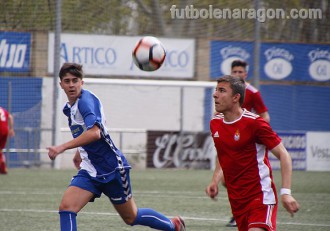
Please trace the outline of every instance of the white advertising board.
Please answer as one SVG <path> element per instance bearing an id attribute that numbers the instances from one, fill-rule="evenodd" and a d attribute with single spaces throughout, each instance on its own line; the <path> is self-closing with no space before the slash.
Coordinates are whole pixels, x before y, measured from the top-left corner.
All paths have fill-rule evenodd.
<path id="1" fill-rule="evenodd" d="M 195 60 L 195 39 L 181 39 L 159 38 L 166 50 L 166 57 L 165 62 L 159 70 L 152 72 L 140 71 L 134 64 L 132 58 L 132 51 L 137 42 L 142 36 L 119 36 L 97 35 L 69 34 L 61 34 L 60 59 L 60 63 L 69 62 L 74 62 L 82 64 L 87 75 L 104 76 L 125 76 L 148 77 L 161 77 L 183 79 L 194 78 Z M 48 51 L 48 72 L 52 75 L 54 66 L 54 33 L 49 33 Z"/>
<path id="2" fill-rule="evenodd" d="M 307 171 L 330 171 L 330 132 L 308 132 L 306 133 L 307 137 L 307 149 L 306 147 L 307 155 Z"/>

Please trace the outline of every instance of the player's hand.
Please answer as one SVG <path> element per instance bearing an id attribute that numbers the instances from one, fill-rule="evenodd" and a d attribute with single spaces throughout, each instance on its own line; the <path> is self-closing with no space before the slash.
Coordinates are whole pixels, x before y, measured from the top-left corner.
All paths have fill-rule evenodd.
<path id="1" fill-rule="evenodd" d="M 294 213 L 298 212 L 298 211 L 300 207 L 299 203 L 295 200 L 296 199 L 291 196 L 293 195 L 281 195 L 281 201 L 283 206 L 291 215 L 293 218 Z"/>
<path id="2" fill-rule="evenodd" d="M 205 191 L 206 193 L 211 199 L 216 200 L 218 199 L 216 198 L 218 194 L 218 185 L 215 183 L 211 182 L 206 188 Z"/>
<path id="3" fill-rule="evenodd" d="M 15 133 L 13 129 L 9 129 L 8 134 L 9 137 L 14 137 L 15 135 Z"/>
<path id="4" fill-rule="evenodd" d="M 48 155 L 51 160 L 55 160 L 55 159 L 57 156 L 58 155 L 66 150 L 60 145 L 61 146 L 53 146 L 45 148 L 48 150 Z"/>

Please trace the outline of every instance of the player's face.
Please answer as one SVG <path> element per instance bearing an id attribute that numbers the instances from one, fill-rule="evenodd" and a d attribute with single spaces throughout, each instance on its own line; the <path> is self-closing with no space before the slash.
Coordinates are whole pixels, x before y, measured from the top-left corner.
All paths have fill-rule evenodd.
<path id="1" fill-rule="evenodd" d="M 234 104 L 234 103 L 236 96 L 233 96 L 233 92 L 231 88 L 230 89 L 230 84 L 225 82 L 222 82 L 218 83 L 214 93 L 213 95 L 215 106 L 215 110 L 220 113 L 224 113 L 231 110 Z"/>
<path id="2" fill-rule="evenodd" d="M 68 73 L 62 79 L 60 83 L 61 88 L 63 89 L 66 94 L 70 104 L 72 105 L 78 98 L 80 96 L 83 84 L 84 83 L 83 80 L 75 76 Z"/>
<path id="3" fill-rule="evenodd" d="M 234 76 L 238 77 L 244 80 L 247 78 L 247 73 L 245 68 L 241 66 L 236 66 L 234 67 L 233 67 L 231 71 L 231 75 Z"/>

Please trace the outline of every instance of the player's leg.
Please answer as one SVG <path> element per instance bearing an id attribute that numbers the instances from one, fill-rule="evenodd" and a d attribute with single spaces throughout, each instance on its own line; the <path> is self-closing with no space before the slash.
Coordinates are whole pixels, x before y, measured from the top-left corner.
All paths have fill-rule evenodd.
<path id="1" fill-rule="evenodd" d="M 5 160 L 5 156 L 3 152 L 4 147 L 5 147 L 8 134 L 9 133 L 0 133 L 0 174 L 7 174 L 7 169 Z"/>
<path id="2" fill-rule="evenodd" d="M 131 187 L 129 175 L 129 170 L 124 170 L 118 173 L 118 177 L 113 181 L 108 184 L 103 193 L 109 197 L 111 201 L 115 208 L 126 224 L 133 226 L 138 225 L 148 226 L 154 229 L 168 231 L 185 231 L 183 219 L 177 217 L 172 220 L 160 213 L 152 209 L 148 208 L 138 208 L 131 194 Z"/>
<path id="3" fill-rule="evenodd" d="M 64 193 L 61 203 L 59 207 L 59 211 L 63 211 L 63 210 L 67 211 L 71 211 L 77 213 L 94 197 L 94 194 L 91 192 L 80 188 L 75 186 L 69 186 L 65 192 Z"/>
<path id="4" fill-rule="evenodd" d="M 132 197 L 128 201 L 123 204 L 114 204 L 114 206 L 117 211 L 125 222 L 127 224 L 132 226 L 136 225 L 140 225 L 147 226 L 154 229 L 168 231 L 185 231 L 185 226 L 184 222 L 180 217 L 176 217 L 172 219 L 170 219 L 164 215 L 152 209 L 148 208 L 137 208 L 137 207 Z"/>
<path id="5" fill-rule="evenodd" d="M 76 217 L 77 213 L 90 201 L 92 201 L 97 197 L 101 197 L 101 191 L 98 189 L 99 183 L 95 182 L 91 180 L 89 174 L 85 171 L 79 171 L 77 175 L 73 177 L 73 178 L 69 186 L 63 195 L 61 203 L 59 207 L 60 221 L 61 227 L 61 231 L 66 231 L 68 230 L 73 231 L 77 230 Z"/>
<path id="6" fill-rule="evenodd" d="M 7 174 L 8 172 L 6 164 L 5 156 L 3 152 L 2 151 L 1 149 L 0 152 L 0 174 Z"/>
<path id="7" fill-rule="evenodd" d="M 69 186 L 63 195 L 61 203 L 59 207 L 60 221 L 61 231 L 76 231 L 77 229 L 76 218 L 77 213 L 93 198 L 94 194 L 86 190 L 79 188 L 75 186 Z"/>

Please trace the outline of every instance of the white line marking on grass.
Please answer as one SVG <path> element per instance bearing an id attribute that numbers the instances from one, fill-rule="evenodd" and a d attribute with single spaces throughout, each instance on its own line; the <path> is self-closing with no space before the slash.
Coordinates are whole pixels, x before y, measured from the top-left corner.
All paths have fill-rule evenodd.
<path id="1" fill-rule="evenodd" d="M 206 196 L 201 196 L 197 192 L 195 197 L 193 193 L 190 193 L 190 195 L 182 195 L 182 192 L 178 192 L 158 191 L 151 191 L 153 192 L 145 191 L 146 192 L 140 191 L 133 191 L 133 195 L 139 196 L 140 195 L 151 195 L 155 198 L 174 198 L 193 199 L 210 199 L 205 195 Z M 61 195 L 64 193 L 62 192 L 38 192 L 12 191 L 0 191 L 0 195 Z M 218 197 L 218 199 L 223 200 L 228 200 L 227 197 L 222 196 L 224 197 Z"/>
<path id="2" fill-rule="evenodd" d="M 44 213 L 58 213 L 58 211 L 53 210 L 49 210 L 29 209 L 6 209 L 0 208 L 0 212 L 25 212 Z M 325 227 L 330 227 L 330 224 L 319 224 L 307 223 L 287 222 L 277 222 L 278 225 L 286 225 L 305 226 Z M 187 217 L 183 216 L 183 219 L 187 220 L 204 221 L 214 221 L 227 222 L 227 220 L 215 218 L 192 217 Z M 92 215 L 96 215 L 115 216 L 120 216 L 116 213 L 104 212 L 87 212 L 81 211 L 80 214 Z M 175 216 L 169 216 L 171 218 Z"/>
<path id="3" fill-rule="evenodd" d="M 207 195 L 203 196 L 198 192 L 192 192 L 170 191 L 140 191 L 136 190 L 138 191 L 133 191 L 133 195 L 136 196 L 152 195 L 155 198 L 174 198 L 191 199 L 195 199 L 210 200 L 210 199 Z M 63 195 L 63 192 L 43 191 L 38 191 L 34 192 L 28 191 L 29 192 L 21 191 L 1 191 L 0 189 L 0 195 Z M 330 200 L 325 200 L 321 201 L 315 200 L 316 201 L 310 200 L 304 200 L 305 203 L 323 204 L 329 204 Z M 228 198 L 226 194 L 217 197 L 217 200 L 224 201 L 228 201 Z M 324 196 L 329 194 L 314 194 L 316 195 L 320 195 Z"/>
<path id="4" fill-rule="evenodd" d="M 177 198 L 185 200 L 194 199 L 211 201 L 211 199 L 206 195 L 204 196 L 198 192 L 185 192 L 175 191 L 140 191 L 136 190 L 138 191 L 133 191 L 133 193 L 134 197 L 138 197 L 148 195 L 152 195 L 153 198 Z M 24 191 L 1 191 L 0 189 L 0 195 L 8 195 L 12 196 L 17 195 L 63 195 L 63 192 L 43 191 L 37 191 L 33 192 L 29 191 L 28 192 Z M 309 200 L 304 200 L 304 203 L 322 204 L 323 205 L 330 204 L 330 200 L 323 200 L 324 201 L 320 201 L 316 200 L 317 201 Z M 223 194 L 225 195 L 221 195 L 216 198 L 221 203 L 224 201 L 229 204 L 227 194 Z M 325 195 L 323 194 L 315 194 L 318 195 Z M 282 224 L 279 221 L 278 224 Z M 292 223 L 287 223 L 290 224 Z"/>
<path id="5" fill-rule="evenodd" d="M 1 209 L 0 207 L 0 212 L 26 212 L 43 213 L 58 213 L 58 211 L 56 210 L 48 210 L 30 209 Z M 118 214 L 117 213 L 101 212 L 86 212 L 82 211 L 78 213 L 81 214 L 98 215 L 114 216 L 118 216 Z"/>
<path id="6" fill-rule="evenodd" d="M 58 211 L 52 210 L 43 210 L 27 209 L 4 209 L 2 208 L 1 207 L 0 212 L 28 212 L 43 213 L 58 213 Z"/>
<path id="7" fill-rule="evenodd" d="M 288 222 L 277 222 L 278 225 L 289 225 L 304 226 L 310 226 L 325 227 L 330 227 L 330 224 L 318 224 L 308 223 L 304 223 Z"/>
<path id="8" fill-rule="evenodd" d="M 64 193 L 62 192 L 57 192 L 59 193 L 51 192 L 33 192 L 17 191 L 0 191 L 0 194 L 5 195 L 61 195 Z"/>

